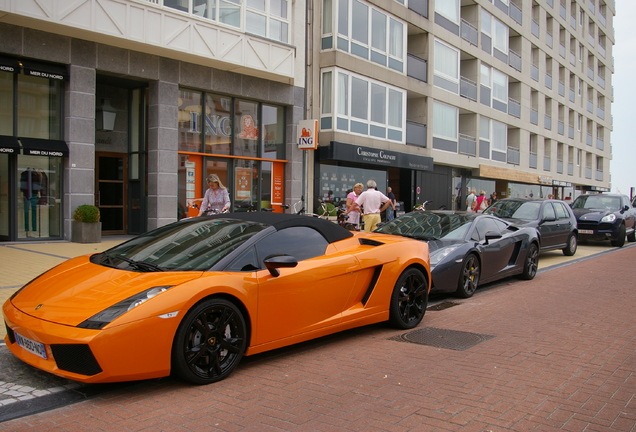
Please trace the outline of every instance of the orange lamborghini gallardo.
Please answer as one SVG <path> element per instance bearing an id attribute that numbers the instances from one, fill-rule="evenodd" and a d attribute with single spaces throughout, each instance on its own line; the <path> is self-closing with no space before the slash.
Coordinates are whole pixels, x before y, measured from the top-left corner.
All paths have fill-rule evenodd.
<path id="1" fill-rule="evenodd" d="M 16 292 L 2 307 L 7 330 L 6 344 L 15 356 L 35 367 L 66 378 L 89 383 L 137 380 L 166 376 L 173 373 L 192 383 L 205 384 L 226 378 L 239 363 L 243 355 L 252 355 L 351 328 L 384 321 L 400 329 L 413 328 L 421 322 L 426 310 L 431 283 L 428 246 L 425 242 L 379 233 L 353 233 L 331 222 L 313 217 L 259 212 L 248 212 L 185 219 L 132 239 L 104 252 L 71 259 L 41 275 Z"/>

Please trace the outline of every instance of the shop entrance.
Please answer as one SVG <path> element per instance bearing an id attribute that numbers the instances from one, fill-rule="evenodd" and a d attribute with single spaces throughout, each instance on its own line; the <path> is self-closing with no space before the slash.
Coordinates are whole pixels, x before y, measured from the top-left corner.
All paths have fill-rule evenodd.
<path id="1" fill-rule="evenodd" d="M 103 234 L 123 234 L 127 233 L 127 213 L 126 204 L 128 200 L 127 194 L 128 188 L 127 182 L 128 162 L 127 154 L 123 153 L 98 153 L 95 154 L 97 158 L 96 171 L 96 193 L 95 202 L 101 213 L 102 230 Z"/>

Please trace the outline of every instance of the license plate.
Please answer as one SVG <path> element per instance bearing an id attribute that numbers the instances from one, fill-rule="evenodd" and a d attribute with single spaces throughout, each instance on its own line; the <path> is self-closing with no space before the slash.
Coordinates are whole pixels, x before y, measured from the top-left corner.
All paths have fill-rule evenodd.
<path id="1" fill-rule="evenodd" d="M 586 230 L 580 229 L 579 232 L 581 234 L 590 234 L 590 235 L 594 233 L 594 231 L 592 230 Z"/>
<path id="2" fill-rule="evenodd" d="M 17 344 L 27 351 L 44 359 L 47 359 L 46 349 L 44 344 L 37 342 L 25 337 L 18 334 L 14 332 L 15 337 Z"/>

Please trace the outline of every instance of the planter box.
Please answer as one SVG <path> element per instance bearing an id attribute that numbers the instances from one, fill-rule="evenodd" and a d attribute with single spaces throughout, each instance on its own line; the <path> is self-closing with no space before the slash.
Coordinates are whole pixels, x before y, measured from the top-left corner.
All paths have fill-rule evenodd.
<path id="1" fill-rule="evenodd" d="M 90 223 L 72 221 L 72 236 L 71 241 L 78 243 L 100 243 L 101 241 L 102 222 Z"/>

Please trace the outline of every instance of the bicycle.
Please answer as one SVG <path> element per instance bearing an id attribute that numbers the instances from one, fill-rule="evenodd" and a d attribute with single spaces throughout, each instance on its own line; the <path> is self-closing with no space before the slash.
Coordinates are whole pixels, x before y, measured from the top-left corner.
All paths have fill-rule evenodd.
<path id="1" fill-rule="evenodd" d="M 426 211 L 426 207 L 427 205 L 432 203 L 434 201 L 430 200 L 426 200 L 421 204 L 417 205 L 413 207 L 413 211 Z"/>
<path id="2" fill-rule="evenodd" d="M 311 216 L 312 217 L 319 217 L 319 215 L 315 213 L 310 213 L 305 211 L 305 205 L 304 196 L 301 196 L 301 199 L 295 203 L 290 206 L 291 205 L 285 205 L 287 204 L 280 206 L 286 209 L 291 209 L 291 214 Z"/>

